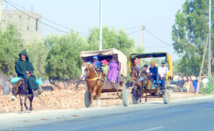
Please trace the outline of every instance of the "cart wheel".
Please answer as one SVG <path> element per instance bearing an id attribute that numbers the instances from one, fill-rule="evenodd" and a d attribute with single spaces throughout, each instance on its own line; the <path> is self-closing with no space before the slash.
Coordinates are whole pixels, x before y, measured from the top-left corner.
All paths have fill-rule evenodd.
<path id="1" fill-rule="evenodd" d="M 90 107 L 90 91 L 88 89 L 85 93 L 85 97 L 84 98 L 85 102 L 85 106 L 88 107 Z"/>
<path id="2" fill-rule="evenodd" d="M 123 105 L 125 106 L 129 106 L 129 97 L 130 95 L 129 90 L 125 89 L 124 88 L 123 92 L 122 96 L 123 94 Z"/>
<path id="3" fill-rule="evenodd" d="M 169 92 L 170 91 L 166 90 L 163 96 L 163 100 L 164 104 L 169 104 L 170 102 L 170 97 Z"/>
<path id="4" fill-rule="evenodd" d="M 133 94 L 132 96 L 132 100 L 133 104 L 139 104 L 139 100 L 136 100 L 135 96 Z"/>

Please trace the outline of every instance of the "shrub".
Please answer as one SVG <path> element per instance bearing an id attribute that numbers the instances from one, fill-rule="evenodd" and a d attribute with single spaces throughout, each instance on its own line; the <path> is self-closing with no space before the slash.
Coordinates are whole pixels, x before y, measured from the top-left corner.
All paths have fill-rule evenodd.
<path id="1" fill-rule="evenodd" d="M 202 87 L 202 92 L 208 94 L 212 94 L 214 90 L 214 76 L 210 76 L 209 79 L 209 80 L 208 84 L 206 88 Z"/>

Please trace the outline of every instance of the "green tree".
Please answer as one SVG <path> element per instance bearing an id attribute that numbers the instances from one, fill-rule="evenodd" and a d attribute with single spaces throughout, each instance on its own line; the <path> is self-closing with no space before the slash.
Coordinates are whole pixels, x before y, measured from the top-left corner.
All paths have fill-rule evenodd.
<path id="1" fill-rule="evenodd" d="M 208 9 L 209 0 L 186 0 L 186 1 L 183 5 L 183 9 L 178 11 L 175 17 L 176 17 L 175 23 L 172 28 L 172 33 L 173 45 L 176 52 L 181 56 L 182 56 L 182 61 L 179 62 L 181 67 L 182 68 L 178 68 L 179 71 L 184 71 L 186 75 L 198 75 L 200 68 L 202 58 L 203 54 L 203 47 L 204 47 L 208 31 Z M 214 4 L 214 0 L 212 0 L 212 8 Z M 214 17 L 214 12 L 212 14 Z M 213 32 L 213 27 L 212 30 Z"/>
<path id="2" fill-rule="evenodd" d="M 23 41 L 21 37 L 21 35 L 17 30 L 16 26 L 15 26 L 11 24 L 11 25 L 8 26 L 6 30 L 1 30 L 0 28 L 0 72 L 8 76 L 15 75 L 16 75 L 14 67 L 15 67 L 15 62 L 19 57 L 18 55 L 21 51 L 21 45 L 23 45 Z"/>
<path id="3" fill-rule="evenodd" d="M 134 40 L 127 35 L 125 31 L 126 30 L 121 29 L 117 32 L 114 27 L 110 29 L 107 27 L 103 27 L 103 49 L 115 48 L 122 51 L 127 57 L 132 53 L 135 51 L 135 44 Z M 95 27 L 93 27 L 89 32 L 88 42 L 90 46 L 89 46 L 88 50 L 98 50 L 99 48 L 99 28 Z"/>
<path id="4" fill-rule="evenodd" d="M 29 58 L 32 63 L 34 67 L 34 74 L 37 78 L 42 77 L 44 79 L 48 78 L 47 77 L 45 70 L 45 67 L 47 63 L 46 61 L 47 57 L 47 48 L 43 42 L 33 41 L 32 43 L 28 44 L 25 45 L 24 48 L 27 49 L 27 52 L 29 56 Z"/>
<path id="5" fill-rule="evenodd" d="M 45 39 L 45 45 L 47 45 L 47 43 L 52 43 L 51 46 L 48 47 L 49 49 L 47 60 L 46 72 L 50 78 L 55 80 L 66 81 L 72 78 L 74 79 L 79 78 L 81 72 L 80 68 L 81 64 L 79 55 L 80 53 L 80 51 L 86 50 L 86 49 L 88 45 L 86 39 L 82 37 L 80 37 L 78 33 L 73 32 L 70 34 L 64 34 L 59 36 L 55 35 L 50 35 L 52 36 L 47 38 L 49 39 Z"/>

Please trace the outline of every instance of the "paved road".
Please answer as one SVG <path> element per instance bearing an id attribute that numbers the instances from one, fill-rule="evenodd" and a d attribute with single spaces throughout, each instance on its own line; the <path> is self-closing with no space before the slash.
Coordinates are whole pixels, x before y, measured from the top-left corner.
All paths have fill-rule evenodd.
<path id="1" fill-rule="evenodd" d="M 60 130 L 85 131 L 83 130 L 92 131 L 98 131 L 102 130 L 111 131 L 115 130 L 118 131 L 132 130 L 139 131 L 155 131 L 153 130 L 162 131 L 183 131 L 187 130 L 194 131 L 199 131 L 203 130 L 210 131 L 214 131 L 214 98 L 206 98 L 202 99 L 195 99 L 176 101 L 172 101 L 170 105 L 165 105 L 160 102 L 154 102 L 146 104 L 134 105 L 127 107 L 120 106 L 85 109 L 77 110 L 73 110 L 34 112 L 27 114 L 21 114 L 25 116 L 12 121 L 17 124 L 10 124 L 2 129 L 23 130 L 29 130 L 33 131 L 44 130 Z M 8 122 L 9 118 L 0 119 L 0 123 Z M 31 117 L 25 117 L 30 115 Z M 0 127 L 2 127 L 1 123 Z"/>

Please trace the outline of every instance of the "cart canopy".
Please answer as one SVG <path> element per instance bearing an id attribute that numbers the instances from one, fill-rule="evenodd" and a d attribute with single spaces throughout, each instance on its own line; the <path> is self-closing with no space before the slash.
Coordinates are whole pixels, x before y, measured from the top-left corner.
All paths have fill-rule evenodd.
<path id="1" fill-rule="evenodd" d="M 121 68 L 120 73 L 121 74 L 125 77 L 127 76 L 127 58 L 125 54 L 121 51 L 114 48 L 110 48 L 112 49 L 99 50 L 93 51 L 84 51 L 80 52 L 80 56 L 83 62 L 89 62 L 92 58 L 92 57 L 96 55 L 99 56 L 99 60 L 101 61 L 101 60 L 105 59 L 109 62 L 112 58 L 113 53 L 114 54 L 117 54 L 118 55 L 118 59 L 121 64 Z"/>
<path id="2" fill-rule="evenodd" d="M 130 72 L 133 65 L 134 67 L 133 62 L 134 60 L 138 58 L 139 59 L 152 58 L 165 57 L 165 60 L 168 65 L 169 70 L 166 77 L 168 77 L 172 78 L 173 76 L 173 65 L 172 60 L 170 54 L 169 54 L 166 52 L 157 52 L 153 53 L 134 53 L 130 55 L 129 60 L 129 70 Z"/>

